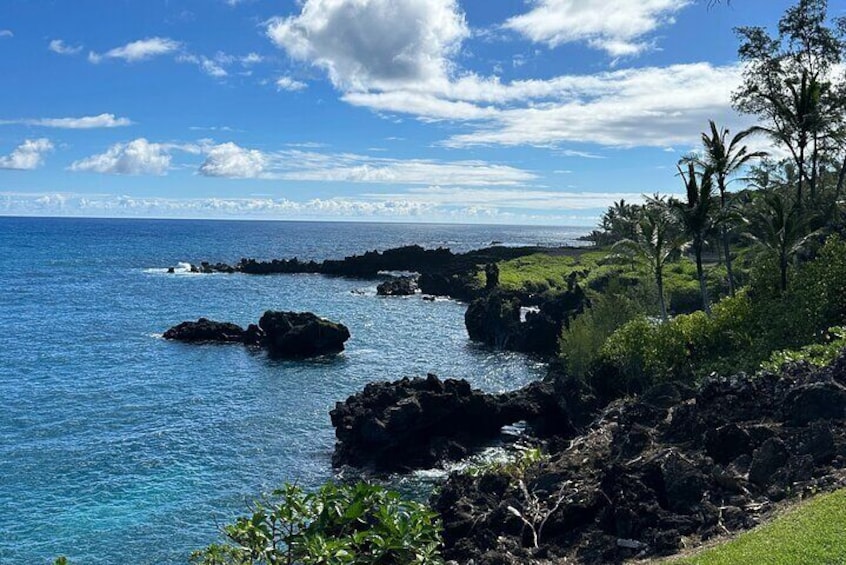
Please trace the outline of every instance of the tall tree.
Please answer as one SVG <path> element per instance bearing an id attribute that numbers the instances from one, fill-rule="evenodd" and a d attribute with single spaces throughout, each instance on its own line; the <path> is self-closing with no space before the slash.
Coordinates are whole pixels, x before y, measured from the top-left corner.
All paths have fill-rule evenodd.
<path id="1" fill-rule="evenodd" d="M 687 175 L 679 165 L 679 172 L 685 184 L 687 203 L 672 198 L 669 203 L 671 208 L 677 217 L 684 233 L 689 239 L 691 248 L 694 254 L 703 307 L 706 313 L 710 314 L 710 307 L 702 257 L 703 251 L 708 239 L 720 224 L 720 215 L 715 204 L 715 199 L 713 193 L 712 171 L 706 168 L 697 180 L 697 172 L 694 163 L 688 161 L 688 171 Z"/>
<path id="2" fill-rule="evenodd" d="M 680 237 L 671 217 L 665 198 L 657 195 L 648 200 L 640 210 L 638 220 L 635 225 L 633 237 L 621 240 L 614 245 L 612 250 L 638 260 L 647 266 L 654 277 L 657 289 L 661 316 L 664 321 L 668 320 L 668 315 L 665 298 L 663 274 L 665 265 L 681 247 L 683 241 Z"/>
<path id="3" fill-rule="evenodd" d="M 846 116 L 846 100 L 843 96 L 844 76 L 838 76 L 838 66 L 846 49 L 846 18 L 835 19 L 833 28 L 828 26 L 827 0 L 799 0 L 797 5 L 788 9 L 779 22 L 777 37 L 771 37 L 762 27 L 741 27 L 736 30 L 741 39 L 739 55 L 745 66 L 743 83 L 732 99 L 738 111 L 758 116 L 764 122 L 759 128 L 788 150 L 798 170 L 798 181 L 796 186 L 797 206 L 802 207 L 805 185 L 809 186 L 811 197 L 815 199 L 821 152 L 843 133 Z"/>
<path id="4" fill-rule="evenodd" d="M 753 160 L 766 157 L 768 153 L 761 151 L 750 152 L 743 142 L 750 134 L 754 133 L 754 128 L 746 129 L 737 133 L 729 141 L 730 131 L 726 128 L 719 129 L 714 121 L 709 120 L 710 132 L 703 132 L 701 136 L 702 140 L 703 150 L 701 157 L 696 158 L 695 162 L 705 170 L 710 170 L 713 174 L 719 192 L 721 213 L 725 216 L 727 212 L 728 202 L 728 197 L 727 187 L 730 177 Z M 736 288 L 732 265 L 732 260 L 727 225 L 724 221 L 720 227 L 720 236 L 726 263 L 730 294 L 734 296 Z"/>
<path id="5" fill-rule="evenodd" d="M 780 273 L 779 285 L 782 292 L 788 289 L 788 267 L 795 256 L 816 233 L 809 233 L 807 216 L 793 200 L 777 189 L 759 193 L 755 203 L 747 213 L 748 230 L 746 236 L 758 246 L 776 257 Z"/>

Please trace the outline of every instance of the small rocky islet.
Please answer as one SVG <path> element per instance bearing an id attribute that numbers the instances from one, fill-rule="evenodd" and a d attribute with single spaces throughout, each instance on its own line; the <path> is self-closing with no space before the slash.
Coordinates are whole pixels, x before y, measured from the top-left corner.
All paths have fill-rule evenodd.
<path id="1" fill-rule="evenodd" d="M 828 367 L 817 368 L 804 364 L 785 365 L 781 372 L 708 379 L 697 389 L 676 383 L 661 384 L 628 397 L 596 390 L 550 361 L 547 378 L 515 391 L 495 395 L 472 389 L 467 381 L 429 376 L 373 383 L 334 407 L 330 415 L 337 439 L 332 465 L 381 474 L 429 468 L 464 459 L 500 437 L 503 426 L 525 421 L 527 437 L 544 446 L 544 456 L 537 462 L 506 472 L 452 473 L 430 501 L 444 523 L 444 557 L 456 563 L 503 564 L 574 562 L 595 564 L 674 554 L 689 545 L 753 527 L 767 518 L 785 501 L 805 493 L 846 486 L 846 353 Z M 374 279 L 389 271 L 414 271 L 419 276 L 388 277 L 380 286 L 380 296 L 405 296 L 418 292 L 461 299 L 469 303 L 465 322 L 470 339 L 495 347 L 550 356 L 564 327 L 591 303 L 573 277 L 562 292 L 542 296 L 499 289 L 495 261 L 537 252 L 536 248 L 495 248 L 457 255 L 445 250 L 428 251 L 414 246 L 324 262 L 243 260 L 235 266 L 203 263 L 196 271 L 252 274 L 311 273 Z M 340 352 L 349 333 L 344 326 L 307 313 L 266 312 L 257 325 L 241 326 L 202 319 L 171 328 L 164 337 L 192 342 L 233 342 L 266 348 L 270 354 L 299 357 Z M 333 328 L 329 348 L 302 345 L 323 332 L 307 328 Z M 293 330 L 300 353 L 280 345 Z"/>
<path id="2" fill-rule="evenodd" d="M 266 311 L 257 324 L 251 324 L 245 329 L 234 323 L 213 321 L 205 318 L 184 322 L 167 330 L 163 335 L 164 339 L 192 343 L 236 343 L 266 349 L 270 357 L 291 358 L 307 358 L 338 353 L 344 350 L 344 343 L 351 337 L 348 328 L 342 324 L 323 319 L 312 313 Z"/>

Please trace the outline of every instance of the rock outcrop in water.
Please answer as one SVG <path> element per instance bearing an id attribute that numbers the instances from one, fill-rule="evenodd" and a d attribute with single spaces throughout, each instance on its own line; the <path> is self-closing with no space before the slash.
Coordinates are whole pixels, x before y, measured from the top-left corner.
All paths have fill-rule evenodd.
<path id="1" fill-rule="evenodd" d="M 363 391 L 337 404 L 330 416 L 338 438 L 332 463 L 337 466 L 346 465 L 389 471 L 429 468 L 444 462 L 463 459 L 472 451 L 499 436 L 503 427 L 524 420 L 541 433 L 553 433 L 563 436 L 570 435 L 588 420 L 590 412 L 586 407 L 593 399 L 581 396 L 579 386 L 569 388 L 571 395 L 567 400 L 554 382 L 537 382 L 517 391 L 501 394 L 488 394 L 472 388 L 466 380 L 441 379 L 431 374 L 424 378 L 404 379 L 394 382 L 380 382 L 368 384 Z"/>
<path id="2" fill-rule="evenodd" d="M 350 337 L 350 332 L 346 326 L 319 317 L 311 313 L 280 312 L 268 311 L 260 318 L 259 327 L 264 333 L 262 344 L 271 356 L 278 357 L 311 357 L 337 353 L 344 350 L 344 344 Z"/>
<path id="3" fill-rule="evenodd" d="M 418 289 L 416 277 L 403 276 L 390 279 L 382 283 L 377 286 L 377 295 L 384 296 L 409 296 L 415 294 Z"/>
<path id="4" fill-rule="evenodd" d="M 243 343 L 245 330 L 237 324 L 225 322 L 218 322 L 204 318 L 200 318 L 195 322 L 189 320 L 167 330 L 163 335 L 164 339 L 188 342 L 196 342 Z"/>
<path id="5" fill-rule="evenodd" d="M 671 384 L 660 385 L 637 398 L 613 401 L 575 438 L 551 448 L 549 458 L 510 474 L 452 475 L 432 501 L 443 519 L 447 558 L 481 565 L 567 562 L 591 564 L 618 563 L 630 558 L 672 554 L 687 545 L 752 527 L 772 512 L 780 500 L 846 486 L 846 354 L 823 370 L 795 364 L 779 374 L 708 379 L 698 391 Z"/>
<path id="6" fill-rule="evenodd" d="M 344 344 L 350 337 L 349 331 L 344 325 L 321 318 L 311 313 L 280 312 L 266 311 L 257 325 L 251 323 L 246 330 L 236 324 L 225 322 L 218 322 L 202 318 L 194 322 L 184 322 L 167 330 L 163 335 L 164 339 L 194 343 L 208 342 L 225 343 L 240 343 L 245 345 L 265 348 L 271 356 L 289 358 L 305 358 L 337 353 L 344 350 Z"/>
<path id="7" fill-rule="evenodd" d="M 563 328 L 590 303 L 579 285 L 572 282 L 566 292 L 538 298 L 539 305 L 536 310 L 527 312 L 524 320 L 522 314 L 522 298 L 512 293 L 494 291 L 476 299 L 470 304 L 465 315 L 465 325 L 470 339 L 497 348 L 532 353 L 551 355 L 557 351 L 559 339 Z"/>

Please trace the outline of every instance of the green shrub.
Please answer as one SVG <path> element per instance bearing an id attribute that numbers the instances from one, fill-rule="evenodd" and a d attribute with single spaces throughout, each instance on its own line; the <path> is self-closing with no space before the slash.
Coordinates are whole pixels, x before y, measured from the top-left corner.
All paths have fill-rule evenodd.
<path id="1" fill-rule="evenodd" d="M 400 565 L 414 563 L 441 563 L 440 550 L 441 546 L 440 525 L 436 514 L 421 504 L 403 499 L 397 494 L 371 484 L 343 485 L 328 483 L 314 493 L 307 493 L 295 485 L 287 485 L 273 493 L 273 500 L 257 502 L 249 514 L 224 527 L 228 543 L 212 545 L 191 555 L 191 562 L 197 565 L 259 565 L 361 564 Z"/>
<path id="2" fill-rule="evenodd" d="M 786 349 L 774 352 L 769 359 L 762 364 L 762 368 L 773 372 L 778 370 L 786 363 L 798 361 L 805 361 L 813 365 L 820 367 L 827 365 L 834 361 L 846 347 L 846 327 L 841 326 L 830 328 L 826 334 L 826 342 L 808 345 L 796 350 Z"/>
<path id="3" fill-rule="evenodd" d="M 694 380 L 715 371 L 732 372 L 749 369 L 749 363 L 741 360 L 755 338 L 755 326 L 752 319 L 752 304 L 746 293 L 740 292 L 737 296 L 723 299 L 715 305 L 711 317 L 700 311 L 675 317 L 665 323 L 643 317 L 631 321 L 612 334 L 599 351 L 600 364 L 607 379 L 609 369 L 615 368 L 623 382 L 631 381 L 632 385 L 625 388 L 637 390 L 657 382 L 668 380 Z M 758 357 L 751 366 L 755 367 L 761 361 Z"/>
<path id="4" fill-rule="evenodd" d="M 637 316 L 643 313 L 644 309 L 636 299 L 609 290 L 608 294 L 602 295 L 593 301 L 591 307 L 571 322 L 563 331 L 560 346 L 561 356 L 569 373 L 583 379 L 597 358 L 600 350 L 609 336 L 620 327 Z"/>
<path id="5" fill-rule="evenodd" d="M 490 475 L 505 476 L 509 478 L 512 482 L 523 480 L 528 470 L 546 460 L 546 457 L 539 448 L 522 449 L 514 456 L 504 461 L 500 460 L 494 461 L 468 466 L 464 472 L 471 476 L 478 477 Z"/>

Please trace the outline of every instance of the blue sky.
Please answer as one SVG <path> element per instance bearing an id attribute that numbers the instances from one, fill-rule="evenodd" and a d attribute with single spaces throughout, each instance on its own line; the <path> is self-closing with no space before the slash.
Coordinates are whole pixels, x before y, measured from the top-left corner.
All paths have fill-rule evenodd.
<path id="1" fill-rule="evenodd" d="M 675 162 L 695 146 L 710 117 L 734 130 L 752 123 L 730 109 L 730 95 L 740 79 L 733 26 L 762 25 L 772 29 L 790 2 L 781 0 L 734 0 L 730 6 L 708 7 L 704 0 L 236 0 L 3 0 L 0 16 L 0 214 L 477 222 L 590 225 L 611 201 L 657 191 L 678 193 Z M 846 13 L 841 2 L 829 3 L 832 17 Z"/>

